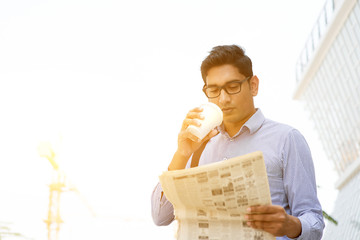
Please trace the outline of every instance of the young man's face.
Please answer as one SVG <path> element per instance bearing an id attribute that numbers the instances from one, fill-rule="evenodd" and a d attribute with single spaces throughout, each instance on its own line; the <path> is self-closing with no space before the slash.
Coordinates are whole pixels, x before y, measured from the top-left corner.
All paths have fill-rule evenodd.
<path id="1" fill-rule="evenodd" d="M 244 81 L 241 85 L 241 92 L 231 95 L 227 93 L 224 89 L 222 89 L 219 96 L 215 98 L 209 98 L 209 101 L 218 105 L 222 109 L 223 113 L 223 120 L 225 125 L 230 124 L 238 124 L 242 126 L 254 113 L 255 109 L 253 101 L 253 97 L 257 95 L 258 89 L 258 80 L 256 76 L 253 76 L 250 80 Z M 233 81 L 240 81 L 246 78 L 244 75 L 240 74 L 237 68 L 232 65 L 222 65 L 210 69 L 207 74 L 206 81 L 207 86 L 215 85 L 216 86 L 223 86 L 227 83 Z"/>

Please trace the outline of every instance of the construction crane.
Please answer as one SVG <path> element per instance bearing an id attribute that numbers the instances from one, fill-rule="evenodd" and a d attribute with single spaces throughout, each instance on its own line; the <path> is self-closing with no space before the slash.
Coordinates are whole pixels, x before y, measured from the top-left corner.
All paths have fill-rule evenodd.
<path id="1" fill-rule="evenodd" d="M 76 193 L 89 210 L 95 218 L 95 213 L 84 197 L 80 193 L 79 191 L 74 185 L 70 184 L 64 173 L 60 168 L 58 164 L 55 159 L 56 155 L 51 145 L 51 143 L 47 142 L 41 142 L 38 147 L 38 151 L 40 156 L 45 158 L 49 161 L 53 168 L 54 174 L 52 182 L 49 186 L 49 202 L 47 219 L 43 221 L 47 224 L 48 240 L 59 240 L 60 227 L 63 222 L 60 215 L 60 199 L 62 192 L 68 191 L 72 191 Z"/>

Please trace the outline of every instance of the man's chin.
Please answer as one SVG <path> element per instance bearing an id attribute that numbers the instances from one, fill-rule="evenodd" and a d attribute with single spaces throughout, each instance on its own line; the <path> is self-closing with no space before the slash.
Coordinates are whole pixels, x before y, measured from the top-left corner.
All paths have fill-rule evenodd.
<path id="1" fill-rule="evenodd" d="M 227 124 L 225 123 L 233 124 L 237 122 L 237 118 L 236 120 L 235 116 L 231 115 L 223 115 L 223 123 Z"/>

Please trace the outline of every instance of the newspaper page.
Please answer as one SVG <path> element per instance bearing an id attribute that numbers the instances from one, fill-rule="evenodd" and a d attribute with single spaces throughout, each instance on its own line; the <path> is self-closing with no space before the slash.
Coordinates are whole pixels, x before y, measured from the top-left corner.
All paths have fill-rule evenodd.
<path id="1" fill-rule="evenodd" d="M 258 230 L 248 227 L 244 218 L 247 207 L 254 205 L 271 205 L 271 198 L 265 165 L 262 152 L 259 151 L 223 161 L 188 169 L 164 172 L 159 178 L 166 198 L 173 204 L 175 217 L 178 222 L 177 239 L 180 240 L 204 239 L 209 240 L 236 240 L 240 239 L 253 240 L 275 240 L 274 236 L 264 231 Z"/>

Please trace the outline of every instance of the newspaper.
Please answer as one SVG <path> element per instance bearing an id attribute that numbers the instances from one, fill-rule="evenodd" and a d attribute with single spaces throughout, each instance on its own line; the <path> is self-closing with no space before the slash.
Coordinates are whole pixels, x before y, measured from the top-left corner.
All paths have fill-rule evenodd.
<path id="1" fill-rule="evenodd" d="M 254 205 L 271 205 L 271 200 L 270 191 L 264 162 L 262 152 L 256 152 L 211 164 L 188 169 L 164 172 L 159 178 L 164 193 L 167 199 L 173 204 L 175 217 L 178 222 L 177 239 L 180 240 L 204 239 L 209 240 L 236 240 L 241 239 L 252 240 L 275 240 L 274 236 L 264 231 L 254 229 L 247 226 L 244 216 L 248 207 Z"/>

